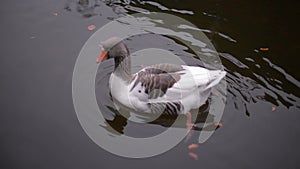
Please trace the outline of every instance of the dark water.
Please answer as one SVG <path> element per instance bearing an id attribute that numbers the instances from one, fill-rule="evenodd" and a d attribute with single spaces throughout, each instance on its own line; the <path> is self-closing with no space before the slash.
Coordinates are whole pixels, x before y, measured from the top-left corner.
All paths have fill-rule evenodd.
<path id="1" fill-rule="evenodd" d="M 79 2 L 74 0 L 56 1 L 22 1 L 11 0 L 2 3 L 0 14 L 2 25 L 0 29 L 1 35 L 1 97 L 0 150 L 1 158 L 0 162 L 1 168 L 159 168 L 201 168 L 300 168 L 299 158 L 300 124 L 300 101 L 298 55 L 299 44 L 298 39 L 299 24 L 297 23 L 299 2 L 243 1 L 175 1 L 95 1 L 83 0 Z M 165 12 L 179 16 L 191 22 L 203 30 L 220 53 L 220 57 L 227 72 L 228 93 L 226 107 L 221 121 L 223 126 L 215 132 L 212 137 L 195 151 L 199 156 L 199 160 L 195 161 L 187 155 L 189 151 L 186 147 L 197 139 L 181 143 L 171 150 L 161 155 L 145 159 L 129 159 L 116 156 L 104 151 L 90 140 L 82 129 L 77 119 L 72 102 L 72 78 L 73 68 L 78 54 L 86 40 L 92 35 L 94 31 L 88 31 L 87 26 L 93 24 L 99 28 L 114 19 L 127 14 L 147 11 Z M 150 124 L 147 130 L 150 134 L 166 128 L 159 124 Z M 176 52 L 184 51 L 174 42 L 173 46 Z M 151 37 L 162 43 L 161 37 Z M 137 44 L 131 48 L 140 48 L 142 44 Z M 104 72 L 104 78 L 108 78 L 108 72 Z M 268 48 L 268 51 L 261 51 L 260 48 Z M 129 125 L 128 133 L 134 127 Z M 97 88 L 96 92 L 106 92 Z"/>

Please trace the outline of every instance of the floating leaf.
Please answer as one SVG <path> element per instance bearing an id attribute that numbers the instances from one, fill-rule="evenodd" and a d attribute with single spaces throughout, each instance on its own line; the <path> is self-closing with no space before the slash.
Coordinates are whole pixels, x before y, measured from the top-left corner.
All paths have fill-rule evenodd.
<path id="1" fill-rule="evenodd" d="M 276 110 L 276 107 L 274 106 L 273 105 L 271 110 L 272 112 Z"/>
<path id="2" fill-rule="evenodd" d="M 200 146 L 197 144 L 190 144 L 188 147 L 188 149 L 193 150 L 191 149 L 196 149 Z"/>
<path id="3" fill-rule="evenodd" d="M 93 30 L 97 27 L 94 25 L 89 25 L 88 28 L 88 30 L 92 31 Z"/>
<path id="4" fill-rule="evenodd" d="M 267 47 L 261 47 L 260 50 L 263 51 L 269 51 L 269 48 Z"/>
<path id="5" fill-rule="evenodd" d="M 188 155 L 195 160 L 198 160 L 198 155 L 194 153 L 190 152 Z"/>
<path id="6" fill-rule="evenodd" d="M 58 13 L 56 12 L 53 13 L 54 16 L 58 16 Z"/>

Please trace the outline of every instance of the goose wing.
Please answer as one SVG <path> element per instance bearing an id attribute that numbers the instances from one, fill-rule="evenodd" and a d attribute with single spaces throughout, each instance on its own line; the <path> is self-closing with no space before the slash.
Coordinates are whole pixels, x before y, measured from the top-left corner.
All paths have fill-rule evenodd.
<path id="1" fill-rule="evenodd" d="M 219 70 L 211 71 L 204 68 L 198 67 L 188 66 L 169 64 L 159 64 L 147 67 L 146 67 L 134 75 L 134 76 L 129 87 L 129 93 L 135 97 L 137 97 L 142 101 L 150 101 L 157 102 L 163 99 L 163 101 L 178 101 L 192 94 L 196 91 L 205 91 L 215 85 L 225 76 L 225 72 Z"/>

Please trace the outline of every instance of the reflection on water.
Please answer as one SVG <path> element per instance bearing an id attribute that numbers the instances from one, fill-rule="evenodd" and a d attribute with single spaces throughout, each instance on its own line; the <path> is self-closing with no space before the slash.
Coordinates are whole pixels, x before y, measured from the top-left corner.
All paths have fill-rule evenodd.
<path id="1" fill-rule="evenodd" d="M 96 12 L 96 10 L 100 5 L 99 1 L 95 0 L 95 1 L 86 0 L 82 0 L 74 1 L 68 0 L 65 6 L 65 9 L 68 11 L 73 11 L 71 10 L 75 9 L 84 17 L 90 17 L 95 16 L 100 14 Z"/>
<path id="2" fill-rule="evenodd" d="M 188 27 L 185 25 L 180 26 L 183 29 L 191 29 L 204 32 L 211 39 L 218 42 L 212 42 L 218 47 L 218 43 L 228 46 L 229 51 L 219 53 L 222 59 L 223 64 L 227 72 L 228 96 L 227 104 L 232 104 L 236 112 L 244 112 L 248 117 L 253 113 L 249 109 L 250 106 L 259 102 L 265 102 L 270 103 L 276 107 L 282 106 L 288 108 L 294 107 L 300 110 L 299 89 L 300 84 L 299 81 L 279 66 L 273 63 L 271 59 L 267 58 L 264 51 L 254 49 L 248 53 L 247 57 L 234 55 L 235 51 L 231 51 L 233 43 L 237 48 L 242 45 L 233 37 L 225 32 L 220 32 L 219 28 L 221 23 L 227 22 L 226 18 L 220 16 L 220 6 L 216 5 L 215 11 L 210 12 L 198 10 L 189 6 L 189 9 L 172 8 L 167 6 L 175 6 L 169 2 L 165 2 L 166 6 L 161 3 L 152 1 L 130 0 L 68 0 L 65 9 L 70 11 L 75 10 L 82 14 L 83 17 L 89 17 L 101 15 L 111 20 L 111 16 L 106 16 L 100 11 L 104 7 L 109 7 L 117 16 L 121 16 L 138 12 L 142 13 L 155 12 L 165 12 L 177 15 L 191 21 L 197 25 L 201 29 Z M 106 121 L 117 130 L 123 133 L 124 127 L 127 123 L 125 119 L 119 115 L 116 115 L 115 118 Z M 101 76 L 107 81 L 105 82 L 101 78 L 97 80 L 101 90 L 109 90 L 103 86 L 108 86 L 108 76 L 112 70 L 106 70 L 106 77 Z M 160 120 L 151 123 L 168 127 L 166 118 L 160 118 Z M 210 26 L 201 27 L 202 21 L 198 21 L 197 18 L 204 18 Z M 105 96 L 109 96 L 108 92 L 99 91 L 98 95 Z M 113 109 L 106 108 L 105 112 L 112 112 Z M 190 52 L 185 49 L 181 49 L 185 54 Z M 101 100 L 101 104 L 105 105 L 107 102 Z M 169 50 L 174 52 L 174 48 Z"/>
<path id="3" fill-rule="evenodd" d="M 201 131 L 212 131 L 216 129 L 214 122 L 214 116 L 208 113 L 208 111 L 209 103 L 208 103 L 204 105 L 197 111 L 199 112 L 192 115 L 196 117 L 194 122 L 196 126 L 192 128 L 194 129 L 192 130 Z M 112 112 L 114 112 L 114 116 L 112 120 L 108 120 L 106 121 L 107 125 L 109 125 L 115 130 L 110 130 L 110 128 L 106 126 L 101 126 L 111 131 L 110 132 L 115 135 L 124 134 L 124 130 L 128 123 L 128 121 L 129 113 L 126 117 L 122 112 L 122 115 L 115 109 L 111 107 L 107 106 L 106 107 Z M 179 120 L 181 122 L 174 126 L 173 123 L 174 123 L 178 116 L 176 115 L 161 115 L 160 117 L 148 123 L 150 124 L 157 125 L 165 127 L 170 127 L 173 125 L 173 127 L 184 128 L 186 127 L 186 116 L 182 115 L 179 115 Z M 148 137 L 156 135 L 164 131 L 165 130 L 159 130 L 158 132 L 149 134 L 147 135 Z M 207 126 L 202 126 L 205 122 L 209 122 L 211 124 Z M 138 133 L 132 133 L 135 134 L 130 136 L 139 137 Z M 128 135 L 128 133 L 125 134 Z"/>
<path id="4" fill-rule="evenodd" d="M 219 54 L 228 61 L 223 61 L 223 64 L 227 64 L 235 67 L 234 71 L 227 68 L 227 77 L 228 91 L 231 95 L 235 108 L 239 110 L 243 110 L 249 116 L 251 112 L 248 111 L 247 108 L 250 104 L 256 103 L 260 101 L 270 102 L 276 106 L 284 106 L 288 108 L 292 106 L 299 108 L 299 97 L 294 95 L 295 91 L 291 92 L 290 88 L 286 88 L 286 86 L 295 86 L 296 90 L 300 86 L 299 82 L 291 76 L 286 73 L 283 69 L 273 64 L 269 59 L 262 57 L 260 62 L 255 62 L 252 58 L 247 58 L 244 60 L 248 61 L 247 65 L 238 60 L 230 54 L 226 53 L 221 53 Z"/>

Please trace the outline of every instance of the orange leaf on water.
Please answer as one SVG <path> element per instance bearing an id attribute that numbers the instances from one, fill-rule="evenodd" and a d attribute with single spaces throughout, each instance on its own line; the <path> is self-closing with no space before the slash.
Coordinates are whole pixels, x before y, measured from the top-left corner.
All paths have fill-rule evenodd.
<path id="1" fill-rule="evenodd" d="M 54 16 L 58 16 L 58 13 L 56 12 L 53 13 Z"/>
<path id="2" fill-rule="evenodd" d="M 196 149 L 200 146 L 197 144 L 190 144 L 188 147 L 188 149 L 193 150 L 191 149 Z"/>
<path id="3" fill-rule="evenodd" d="M 269 48 L 267 47 L 261 47 L 260 50 L 263 51 L 269 51 Z"/>
<path id="4" fill-rule="evenodd" d="M 94 25 L 89 25 L 88 28 L 88 30 L 92 31 L 93 30 L 97 27 Z"/>
<path id="5" fill-rule="evenodd" d="M 274 106 L 273 105 L 271 110 L 272 112 L 276 110 L 276 107 Z"/>
<path id="6" fill-rule="evenodd" d="M 194 153 L 190 152 L 188 155 L 195 160 L 198 160 L 198 155 Z"/>

